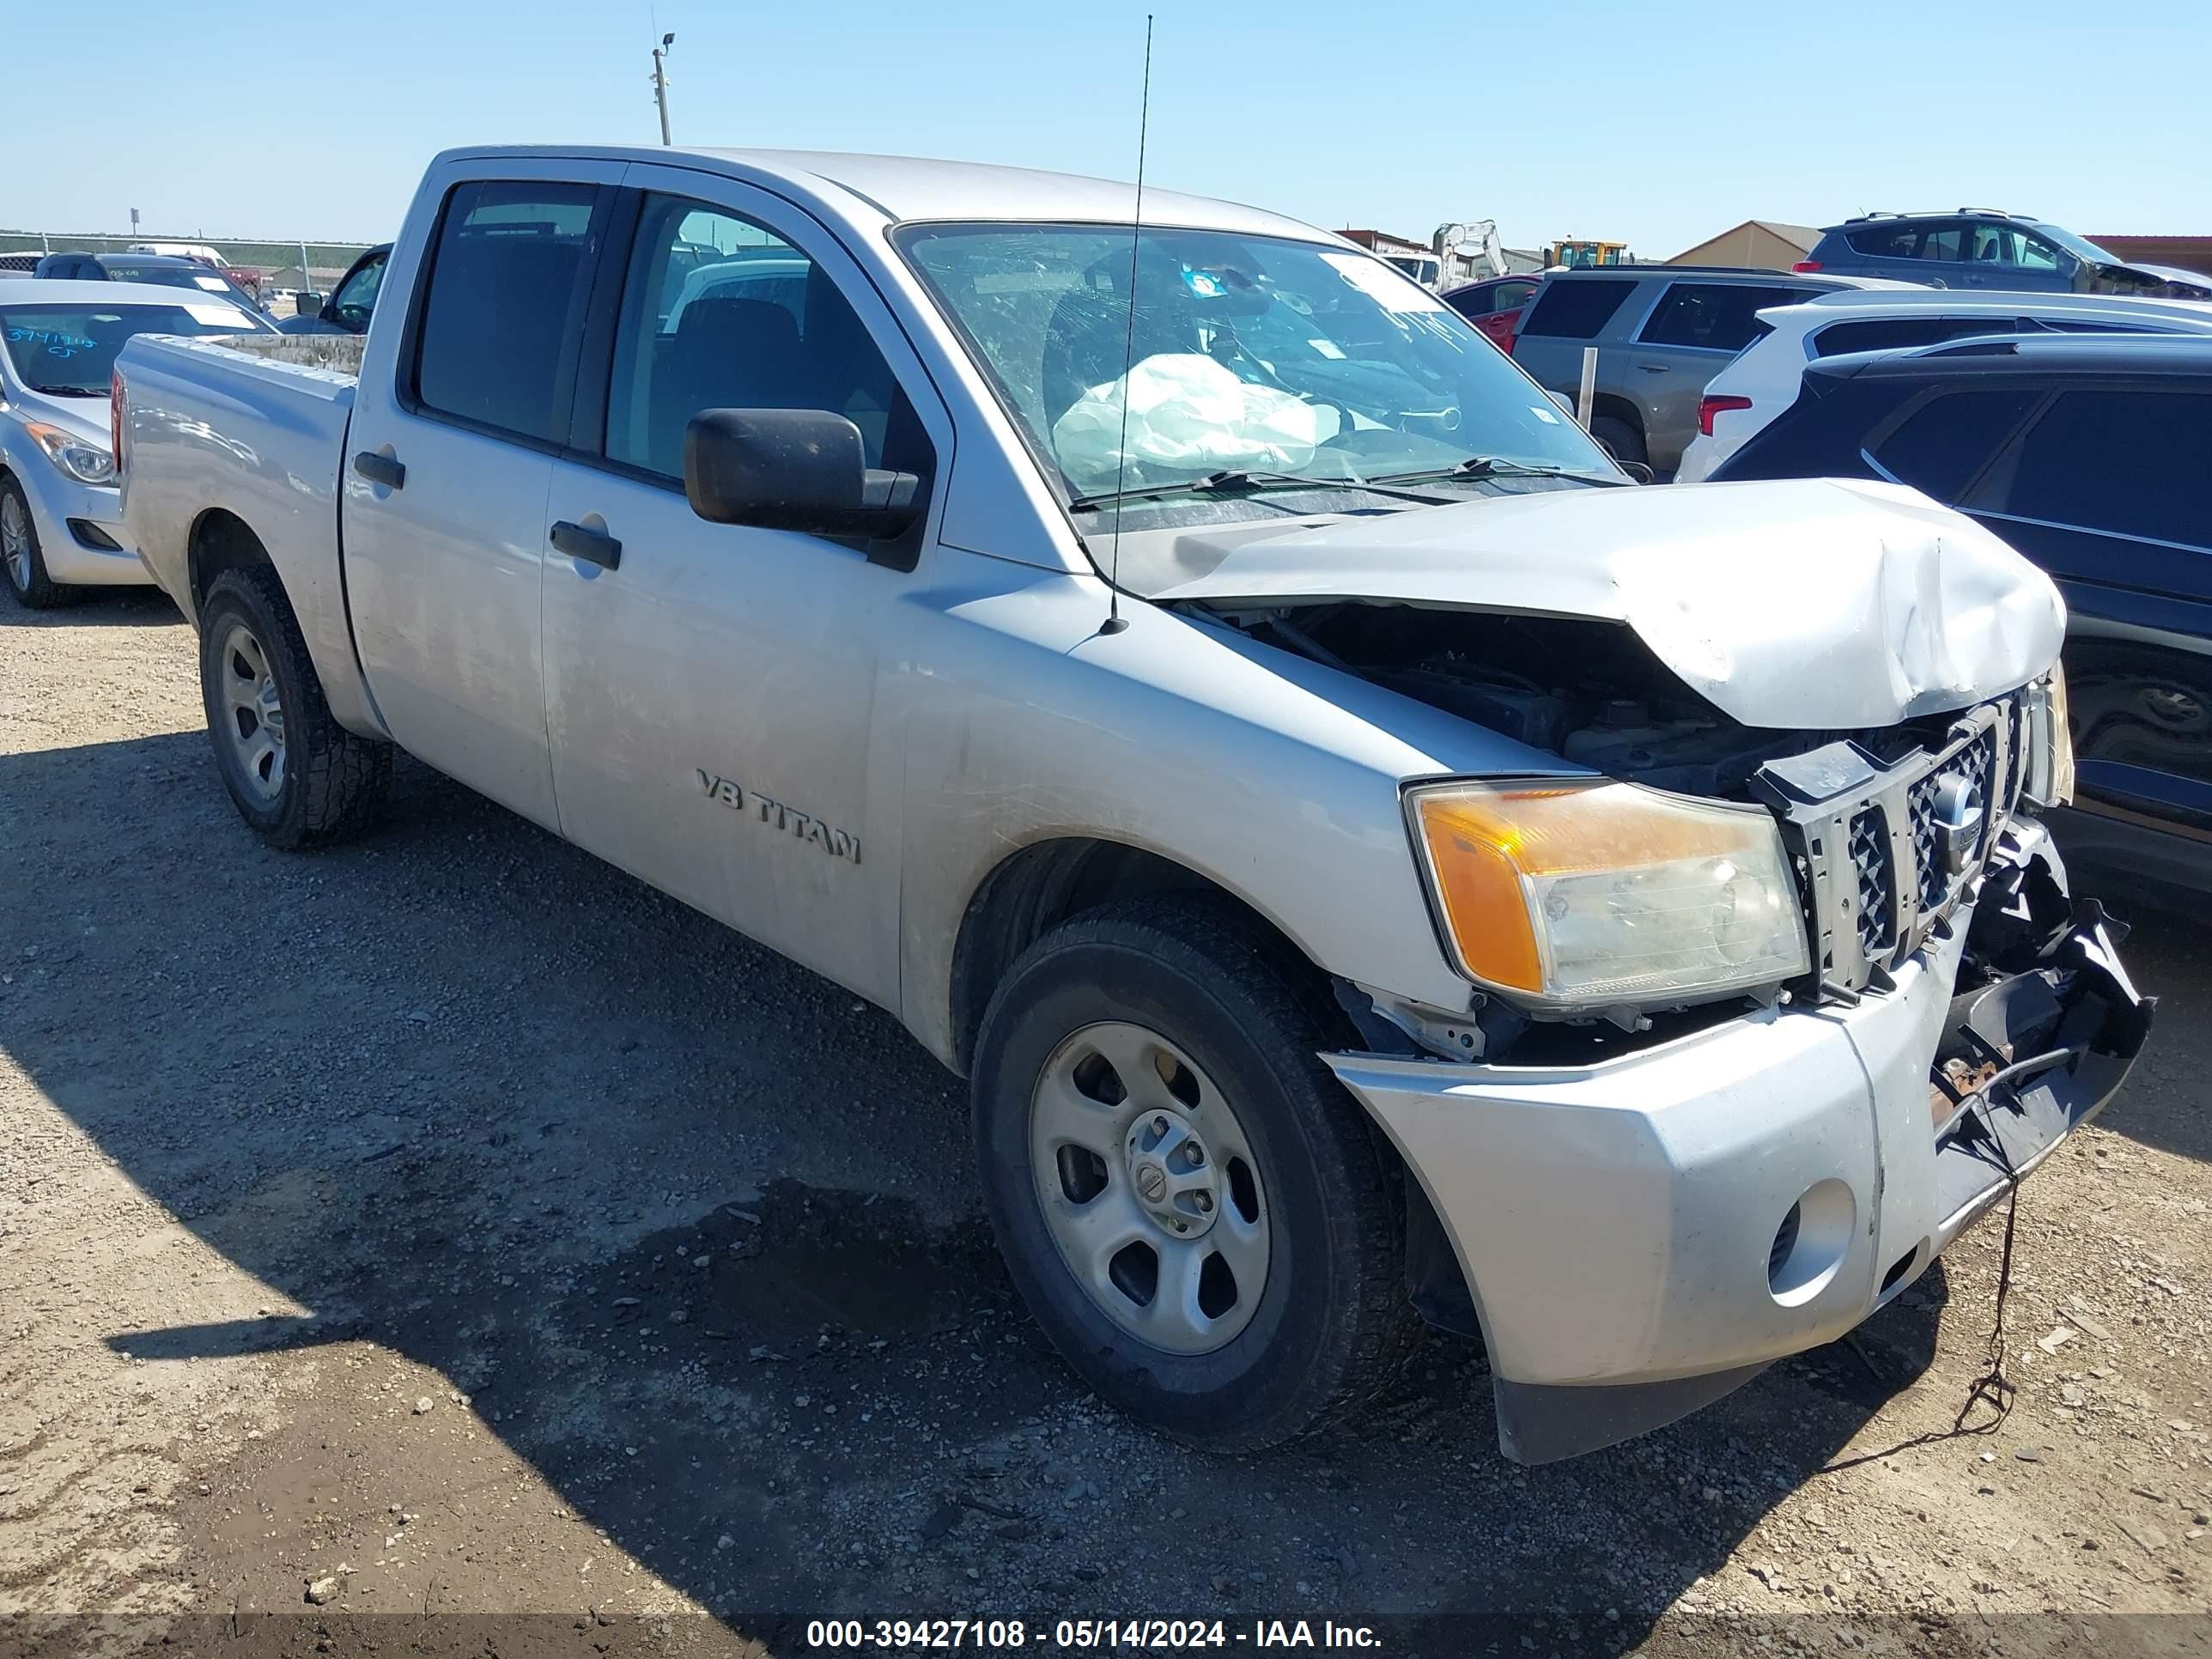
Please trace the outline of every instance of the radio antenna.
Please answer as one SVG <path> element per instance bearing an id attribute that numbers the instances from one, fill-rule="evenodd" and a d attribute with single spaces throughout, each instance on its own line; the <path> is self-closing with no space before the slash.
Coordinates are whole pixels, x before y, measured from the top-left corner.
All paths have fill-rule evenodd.
<path id="1" fill-rule="evenodd" d="M 1149 105 L 1149 80 L 1154 15 L 1147 13 L 1140 112 L 1139 135 L 1132 221 L 1129 283 L 1127 301 L 1124 369 L 1121 379 L 1121 403 L 1109 567 L 1109 615 L 1099 631 L 1103 635 L 1116 635 L 1127 626 L 1118 612 L 1118 557 L 1121 534 L 1122 493 L 1126 478 L 1131 376 L 1133 366 L 1133 338 Z"/>

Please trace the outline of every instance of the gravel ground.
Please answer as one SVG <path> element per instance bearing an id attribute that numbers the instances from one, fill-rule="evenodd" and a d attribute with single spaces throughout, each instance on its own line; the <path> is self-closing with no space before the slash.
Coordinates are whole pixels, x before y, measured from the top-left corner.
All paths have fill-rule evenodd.
<path id="1" fill-rule="evenodd" d="M 959 1614 L 1222 1618 L 1233 1642 L 1262 1619 L 1480 1613 L 1480 1629 L 1389 1627 L 1399 1650 L 1693 1653 L 1721 1646 L 1809 1650 L 2205 1652 L 2212 1632 L 2212 1379 L 2209 1375 L 2212 932 L 2166 914 L 2142 915 L 2129 955 L 2140 981 L 2166 999 L 2154 1044 L 2121 1099 L 2025 1190 L 2006 1331 L 2017 1403 L 2000 1428 L 1831 1468 L 1950 1425 L 1985 1355 L 2002 1227 L 1986 1224 L 1852 1341 L 1792 1359 L 1690 1421 L 1607 1453 L 1530 1471 L 1500 1459 L 1479 1356 L 1434 1338 L 1395 1398 L 1357 1430 L 1258 1460 L 1206 1458 L 1135 1431 L 1079 1392 L 1017 1307 L 981 1230 L 958 1087 L 890 1018 L 418 767 L 404 766 L 388 824 L 360 844 L 319 856 L 268 853 L 237 823 L 204 752 L 189 631 L 163 600 L 143 595 L 0 625 L 0 1652 L 124 1651 L 166 1631 L 175 1651 L 801 1652 L 806 1618 Z"/>

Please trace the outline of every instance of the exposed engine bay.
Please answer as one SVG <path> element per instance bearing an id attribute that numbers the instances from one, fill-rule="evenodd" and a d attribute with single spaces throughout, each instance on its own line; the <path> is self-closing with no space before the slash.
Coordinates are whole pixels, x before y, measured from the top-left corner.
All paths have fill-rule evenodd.
<path id="1" fill-rule="evenodd" d="M 1740 801 L 1752 799 L 1751 779 L 1767 762 L 1813 750 L 1847 735 L 1887 763 L 1941 739 L 1950 717 L 1936 716 L 1874 732 L 1771 730 L 1742 725 L 1716 708 L 1669 671 L 1630 629 L 1613 622 L 1351 603 L 1231 617 L 1244 632 L 1617 779 L 1682 793 Z"/>

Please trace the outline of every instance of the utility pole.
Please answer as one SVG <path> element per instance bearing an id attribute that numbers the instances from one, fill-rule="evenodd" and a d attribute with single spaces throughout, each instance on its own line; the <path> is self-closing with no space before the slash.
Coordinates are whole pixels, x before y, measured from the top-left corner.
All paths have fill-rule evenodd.
<path id="1" fill-rule="evenodd" d="M 653 69 L 652 77 L 659 114 L 661 143 L 665 147 L 672 145 L 667 96 L 667 79 L 665 70 L 665 59 L 675 37 L 673 32 L 663 34 L 659 44 L 653 50 Z"/>

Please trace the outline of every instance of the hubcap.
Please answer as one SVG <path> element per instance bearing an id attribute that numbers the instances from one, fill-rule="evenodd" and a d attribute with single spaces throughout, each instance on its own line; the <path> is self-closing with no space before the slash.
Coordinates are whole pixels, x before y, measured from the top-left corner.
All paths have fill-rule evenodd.
<path id="1" fill-rule="evenodd" d="M 246 788 L 264 802 L 273 802 L 282 791 L 285 776 L 285 724 L 283 707 L 260 641 L 243 623 L 234 623 L 222 639 L 219 665 L 223 704 L 221 726 L 242 770 Z"/>
<path id="2" fill-rule="evenodd" d="M 1235 1111 L 1212 1081 L 1177 1045 L 1145 1027 L 1115 1021 L 1086 1026 L 1062 1042 L 1039 1074 L 1030 1114 L 1030 1159 L 1042 1212 L 1064 1261 L 1095 1305 L 1124 1331 L 1158 1348 L 1188 1355 L 1218 1351 L 1243 1332 L 1257 1310 L 1272 1255 L 1271 1224 L 1256 1158 Z"/>
<path id="3" fill-rule="evenodd" d="M 30 557 L 28 529 L 19 499 L 11 493 L 0 495 L 0 556 L 3 554 L 9 579 L 18 592 L 28 591 L 30 578 Z"/>

